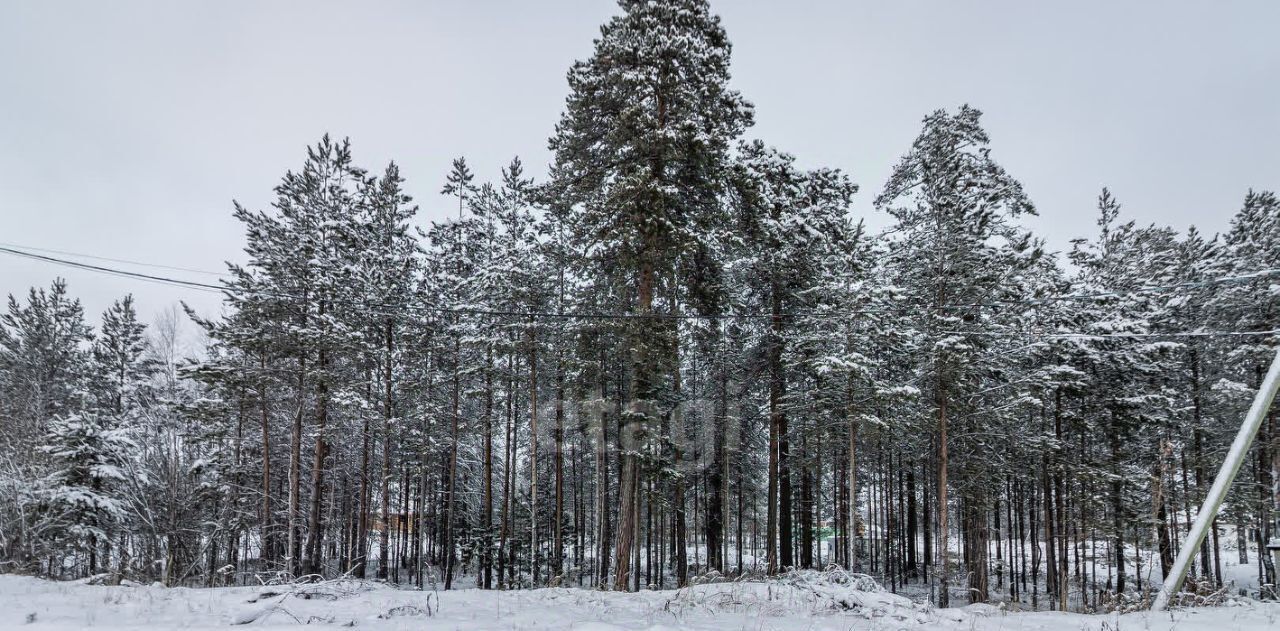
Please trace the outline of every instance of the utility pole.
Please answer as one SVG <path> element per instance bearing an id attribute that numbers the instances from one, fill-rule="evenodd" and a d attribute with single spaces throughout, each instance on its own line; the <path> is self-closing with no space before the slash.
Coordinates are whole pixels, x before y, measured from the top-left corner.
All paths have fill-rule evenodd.
<path id="1" fill-rule="evenodd" d="M 1264 420 L 1280 386 L 1280 348 L 1276 355 L 1230 448 L 1225 461 L 1208 493 L 1193 525 L 1176 559 L 1172 570 L 1165 580 L 1151 607 L 1151 611 L 1163 611 L 1167 606 L 1170 598 L 1181 588 L 1191 559 L 1203 541 L 1209 526 L 1217 514 L 1228 490 L 1244 460 L 1248 450 Z M 1280 535 L 1274 535 L 1268 546 L 1273 558 L 1280 562 Z"/>

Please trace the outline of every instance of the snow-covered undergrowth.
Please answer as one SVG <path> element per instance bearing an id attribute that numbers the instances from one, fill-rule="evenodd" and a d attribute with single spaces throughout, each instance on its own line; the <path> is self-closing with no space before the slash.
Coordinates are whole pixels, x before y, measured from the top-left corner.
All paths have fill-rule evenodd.
<path id="1" fill-rule="evenodd" d="M 407 591 L 371 582 L 349 580 L 278 586 L 200 589 L 58 583 L 28 577 L 0 576 L 0 629 L 229 629 L 244 628 L 295 629 L 305 626 L 324 628 L 489 630 L 494 629 L 652 630 L 771 629 L 836 630 L 859 629 L 927 629 L 1080 631 L 1084 630 L 1165 629 L 1218 631 L 1280 629 L 1280 604 L 1236 600 L 1223 607 L 1185 609 L 1163 614 L 1138 613 L 1103 616 L 1056 613 L 1012 613 L 984 605 L 938 610 L 883 591 L 869 578 L 837 572 L 797 572 L 768 582 L 710 582 L 679 590 L 623 593 L 554 588 L 507 592 L 467 589 L 444 592 Z"/>

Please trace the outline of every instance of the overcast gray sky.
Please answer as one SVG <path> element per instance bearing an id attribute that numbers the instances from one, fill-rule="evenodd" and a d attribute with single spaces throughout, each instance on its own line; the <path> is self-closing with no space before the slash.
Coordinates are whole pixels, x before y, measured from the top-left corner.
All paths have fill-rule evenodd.
<path id="1" fill-rule="evenodd" d="M 86 2 L 0 0 L 0 242 L 217 271 L 241 256 L 242 228 L 231 218 L 231 199 L 262 209 L 284 170 L 300 166 L 306 146 L 326 132 L 351 138 L 358 163 L 375 170 L 392 158 L 400 163 L 426 220 L 443 216 L 448 202 L 437 195 L 451 158 L 464 154 L 484 179 L 518 153 L 536 176 L 546 171 L 546 143 L 566 95 L 565 72 L 574 60 L 588 55 L 598 28 L 617 8 L 610 0 L 347 2 Z M 1280 1 L 1180 2 L 895 2 L 714 0 L 734 46 L 734 83 L 758 108 L 754 136 L 797 154 L 803 164 L 842 167 L 862 186 L 853 210 L 874 226 L 886 225 L 870 206 L 893 164 L 909 146 L 926 111 L 968 102 L 983 110 L 996 159 L 1024 184 L 1042 214 L 1029 222 L 1056 250 L 1094 231 L 1093 201 L 1102 185 L 1110 186 L 1132 220 L 1222 230 L 1249 188 L 1280 189 Z M 75 271 L 2 256 L 0 260 L 0 293 L 21 293 L 63 274 L 94 320 L 113 297 L 133 291 L 146 318 L 182 297 L 208 313 L 218 310 L 218 296 Z M 210 277 L 172 272 L 199 281 Z"/>

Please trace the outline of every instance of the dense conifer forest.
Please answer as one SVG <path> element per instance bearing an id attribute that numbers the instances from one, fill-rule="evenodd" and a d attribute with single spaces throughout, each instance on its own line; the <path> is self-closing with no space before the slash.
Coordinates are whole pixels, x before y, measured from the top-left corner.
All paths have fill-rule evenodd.
<path id="1" fill-rule="evenodd" d="M 973 106 L 951 104 L 927 114 L 885 182 L 863 182 L 835 167 L 806 168 L 773 139 L 754 139 L 752 103 L 731 87 L 729 38 L 705 0 L 621 0 L 618 15 L 601 28 L 591 56 L 572 65 L 562 117 L 547 123 L 553 160 L 545 180 L 530 179 L 518 157 L 498 173 L 474 173 L 462 157 L 447 175 L 361 165 L 357 144 L 324 135 L 281 178 L 269 208 L 229 207 L 244 228 L 244 259 L 213 285 L 169 280 L 225 296 L 221 316 L 174 309 L 149 327 L 126 295 L 93 322 L 64 281 L 10 296 L 0 320 L 0 571 L 194 586 L 253 585 L 264 577 L 359 577 L 441 589 L 563 586 L 639 591 L 838 565 L 939 604 L 1014 600 L 1041 609 L 1105 610 L 1149 595 L 1169 569 L 1280 341 L 1280 201 L 1271 191 L 1242 191 L 1231 224 L 1219 235 L 1184 226 L 1138 225 L 1125 217 L 1121 192 L 1098 191 L 1095 231 L 1055 254 L 1023 222 L 1037 210 Z M 1223 564 L 1249 565 L 1263 587 L 1277 582 L 1266 542 L 1278 536 L 1280 425 L 1272 410 L 1191 570 L 1193 588 L 1211 591 L 1224 584 Z M 437 182 L 454 211 L 445 221 L 422 222 L 404 178 Z M 871 196 L 892 226 L 873 232 L 848 210 L 854 196 Z M 202 341 L 196 348 L 177 343 L 184 329 Z"/>

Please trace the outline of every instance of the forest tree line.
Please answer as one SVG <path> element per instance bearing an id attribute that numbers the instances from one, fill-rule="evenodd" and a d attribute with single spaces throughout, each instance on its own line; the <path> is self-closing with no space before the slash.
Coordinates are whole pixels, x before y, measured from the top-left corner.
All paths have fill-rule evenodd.
<path id="1" fill-rule="evenodd" d="M 144 327 L 129 296 L 105 311 L 95 332 L 63 281 L 10 300 L 0 320 L 0 569 L 66 578 L 100 575 L 181 585 L 245 584 L 264 577 L 353 576 L 448 588 L 574 585 L 624 590 L 684 586 L 692 581 L 835 565 L 874 575 L 892 590 L 925 585 L 933 601 L 1011 599 L 1039 607 L 1097 609 L 1140 596 L 1166 573 L 1280 339 L 1280 199 L 1250 190 L 1222 235 L 1126 221 L 1112 192 L 1099 192 L 1096 233 L 1055 254 L 1020 222 L 1037 211 L 1019 182 L 995 160 L 978 111 L 968 106 L 930 113 L 874 201 L 892 225 L 872 233 L 848 211 L 858 186 L 838 168 L 800 168 L 795 157 L 748 136 L 754 108 L 729 85 L 730 44 L 705 0 L 620 1 L 621 13 L 602 27 L 593 55 L 570 69 L 567 105 L 548 144 L 554 155 L 545 181 L 534 182 L 516 158 L 490 182 L 479 181 L 461 157 L 443 180 L 450 218 L 422 225 L 395 163 L 373 173 L 357 165 L 348 142 L 323 137 L 281 181 L 269 209 L 233 208 L 245 231 L 245 262 L 226 267 L 223 315 L 171 314 L 158 326 Z M 1191 573 L 1201 588 L 1223 585 L 1223 555 L 1256 564 L 1260 584 L 1276 584 L 1265 543 L 1275 535 L 1280 428 L 1272 410 Z M 174 338 L 184 318 L 200 331 L 201 347 L 182 352 Z"/>

